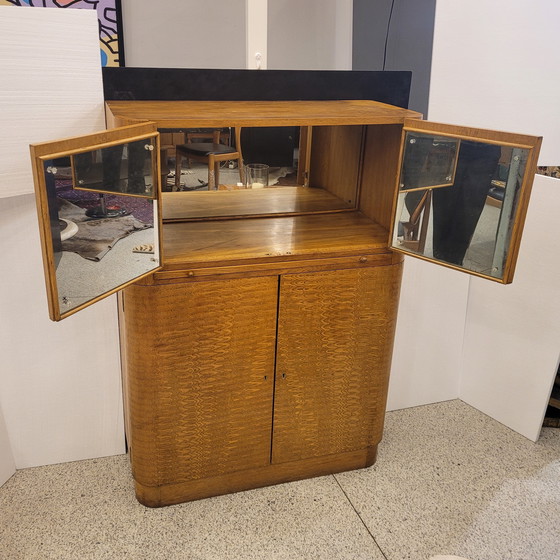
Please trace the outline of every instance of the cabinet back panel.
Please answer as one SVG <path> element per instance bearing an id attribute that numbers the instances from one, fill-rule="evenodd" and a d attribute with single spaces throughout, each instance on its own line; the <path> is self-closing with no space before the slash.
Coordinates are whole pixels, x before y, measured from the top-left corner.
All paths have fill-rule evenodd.
<path id="1" fill-rule="evenodd" d="M 363 126 L 321 126 L 312 128 L 310 182 L 310 186 L 324 189 L 350 205 L 356 205 L 357 192 L 362 146 Z"/>
<path id="2" fill-rule="evenodd" d="M 377 125 L 367 127 L 361 183 L 359 210 L 371 219 L 388 229 L 390 228 L 393 203 L 399 167 L 398 163 L 402 129 L 402 125 Z"/>
<path id="3" fill-rule="evenodd" d="M 285 274 L 281 280 L 272 463 L 280 463 L 356 450 L 376 445 L 381 439 L 396 315 L 401 269 L 399 265 L 303 274 Z"/>
<path id="4" fill-rule="evenodd" d="M 130 440 L 133 472 L 137 482 L 146 486 L 155 486 L 208 477 L 269 464 L 272 406 L 274 356 L 278 277 L 267 277 L 154 286 L 131 286 L 125 290 L 126 348 L 129 375 L 127 388 L 130 424 Z"/>

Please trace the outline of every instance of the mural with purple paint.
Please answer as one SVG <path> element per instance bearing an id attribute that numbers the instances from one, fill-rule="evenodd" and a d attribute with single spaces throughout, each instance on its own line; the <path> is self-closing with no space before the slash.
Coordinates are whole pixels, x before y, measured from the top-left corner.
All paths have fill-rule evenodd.
<path id="1" fill-rule="evenodd" d="M 124 66 L 124 54 L 122 46 L 122 33 L 120 0 L 0 0 L 0 5 L 27 7 L 60 8 L 70 8 L 96 10 L 98 18 L 99 28 L 100 48 L 101 62 L 102 66 Z"/>

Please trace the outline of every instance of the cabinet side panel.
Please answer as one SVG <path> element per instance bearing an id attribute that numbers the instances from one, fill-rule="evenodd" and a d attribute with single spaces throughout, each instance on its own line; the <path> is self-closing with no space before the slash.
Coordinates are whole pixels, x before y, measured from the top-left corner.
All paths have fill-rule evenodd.
<path id="1" fill-rule="evenodd" d="M 341 199 L 347 204 L 356 204 L 356 200 L 359 174 L 363 130 L 363 126 L 317 126 L 312 129 L 310 172 L 310 186 L 323 188 Z"/>
<path id="2" fill-rule="evenodd" d="M 389 230 L 391 223 L 392 210 L 399 167 L 399 154 L 401 139 L 402 125 L 372 125 L 367 128 L 360 193 L 359 210 L 373 220 Z"/>
<path id="3" fill-rule="evenodd" d="M 402 264 L 389 266 L 306 274 L 284 275 L 281 282 L 273 444 L 273 462 L 279 463 L 373 447 L 381 440 Z"/>
<path id="4" fill-rule="evenodd" d="M 277 277 L 268 277 L 148 286 L 131 286 L 126 291 L 128 386 L 131 455 L 135 481 L 146 486 L 157 486 L 210 477 L 269 464 L 271 430 L 276 311 L 277 307 Z"/>

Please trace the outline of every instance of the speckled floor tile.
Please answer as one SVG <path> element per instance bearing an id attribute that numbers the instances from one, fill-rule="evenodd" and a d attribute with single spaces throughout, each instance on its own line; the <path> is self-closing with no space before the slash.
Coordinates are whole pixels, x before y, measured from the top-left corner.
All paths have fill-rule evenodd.
<path id="1" fill-rule="evenodd" d="M 389 560 L 423 560 L 439 554 L 455 555 L 473 560 L 558 560 L 560 556 L 560 430 L 546 429 L 536 444 L 515 433 L 460 401 L 449 402 L 392 412 L 387 415 L 384 439 L 380 446 L 377 463 L 368 469 L 335 475 L 337 480 L 354 505 Z"/>
<path id="2" fill-rule="evenodd" d="M 325 477 L 157 509 L 146 508 L 135 501 L 127 457 L 120 456 L 18 471 L 0 490 L 0 558 L 12 560 L 166 559 L 218 560 L 253 559 L 304 560 L 320 559 L 383 560 L 383 556 L 333 477 Z"/>
<path id="3" fill-rule="evenodd" d="M 559 560 L 560 532 L 560 429 L 546 429 L 536 445 L 458 400 L 389 413 L 376 465 L 367 469 L 157 509 L 145 508 L 135 500 L 127 456 L 120 456 L 18 471 L 0 490 L 0 560 L 118 560 L 122 559 L 263 560 L 424 560 L 437 555 L 453 555 L 474 560 Z"/>

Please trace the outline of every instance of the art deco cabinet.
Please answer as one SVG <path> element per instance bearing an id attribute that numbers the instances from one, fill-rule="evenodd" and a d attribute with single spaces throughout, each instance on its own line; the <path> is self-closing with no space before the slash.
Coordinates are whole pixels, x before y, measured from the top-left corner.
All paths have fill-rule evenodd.
<path id="1" fill-rule="evenodd" d="M 112 102 L 107 103 L 107 121 L 115 129 L 73 140 L 32 146 L 51 316 L 58 321 L 108 294 L 119 290 L 127 435 L 138 500 L 149 506 L 161 506 L 199 498 L 372 465 L 381 438 L 404 252 L 500 282 L 511 282 L 540 142 L 538 138 L 423 122 L 418 113 L 370 101 L 230 102 Z M 159 130 L 243 129 L 268 126 L 295 127 L 300 140 L 292 180 L 257 189 L 220 177 L 214 190 L 163 192 L 159 184 L 166 158 L 160 158 Z M 70 221 L 79 225 L 81 244 L 68 245 L 64 235 Z M 98 230 L 114 226 L 123 216 L 131 222 L 123 232 L 100 235 Z M 93 209 L 75 208 L 81 194 L 95 201 Z M 122 240 L 91 249 L 90 244 L 112 236 Z"/>

